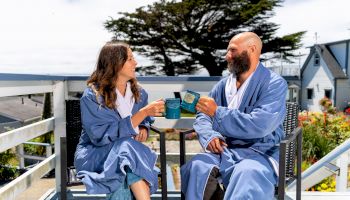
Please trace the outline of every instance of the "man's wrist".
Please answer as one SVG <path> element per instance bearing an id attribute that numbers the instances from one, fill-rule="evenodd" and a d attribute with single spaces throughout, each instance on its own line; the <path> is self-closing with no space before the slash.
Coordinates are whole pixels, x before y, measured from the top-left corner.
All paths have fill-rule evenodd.
<path id="1" fill-rule="evenodd" d="M 211 118 L 212 117 L 214 117 L 217 109 L 218 107 L 219 106 L 215 106 L 215 110 L 214 108 L 212 113 L 210 113 Z"/>

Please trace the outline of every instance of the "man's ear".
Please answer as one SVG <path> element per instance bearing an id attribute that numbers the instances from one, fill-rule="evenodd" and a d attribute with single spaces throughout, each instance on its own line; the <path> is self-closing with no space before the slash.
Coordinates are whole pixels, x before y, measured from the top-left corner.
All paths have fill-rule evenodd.
<path id="1" fill-rule="evenodd" d="M 256 45 L 251 45 L 247 48 L 250 50 L 250 53 L 254 53 L 258 50 L 257 49 Z"/>

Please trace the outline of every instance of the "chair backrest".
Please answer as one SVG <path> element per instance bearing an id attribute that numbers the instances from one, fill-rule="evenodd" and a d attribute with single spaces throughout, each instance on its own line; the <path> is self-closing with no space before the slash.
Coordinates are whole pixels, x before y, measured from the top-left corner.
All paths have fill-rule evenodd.
<path id="1" fill-rule="evenodd" d="M 82 129 L 81 118 L 80 104 L 80 100 L 67 100 L 66 103 L 66 128 L 67 148 L 67 167 L 75 166 L 74 165 L 74 152 L 75 154 L 77 144 L 78 144 Z"/>
<path id="2" fill-rule="evenodd" d="M 297 103 L 291 102 L 287 102 L 286 105 L 286 116 L 283 125 L 286 136 L 286 137 L 289 136 L 298 125 L 298 120 L 299 106 Z M 287 146 L 286 157 L 286 173 L 287 183 L 289 178 L 293 179 L 295 176 L 295 168 L 296 148 L 296 142 L 294 141 Z"/>

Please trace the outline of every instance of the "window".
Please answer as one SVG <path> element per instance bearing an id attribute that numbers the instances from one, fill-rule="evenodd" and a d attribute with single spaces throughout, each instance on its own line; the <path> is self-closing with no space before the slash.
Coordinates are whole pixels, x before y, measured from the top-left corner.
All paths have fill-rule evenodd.
<path id="1" fill-rule="evenodd" d="M 318 53 L 315 53 L 314 58 L 314 66 L 319 66 L 320 64 L 320 57 Z"/>
<path id="2" fill-rule="evenodd" d="M 307 91 L 307 98 L 308 100 L 312 99 L 313 95 L 313 89 L 308 88 Z"/>
<path id="3" fill-rule="evenodd" d="M 295 88 L 288 88 L 287 97 L 288 98 L 286 98 L 288 102 L 297 102 L 298 100 L 298 90 Z"/>
<path id="4" fill-rule="evenodd" d="M 332 94 L 332 90 L 330 89 L 325 89 L 325 91 L 324 96 L 328 98 L 329 99 L 331 99 Z"/>

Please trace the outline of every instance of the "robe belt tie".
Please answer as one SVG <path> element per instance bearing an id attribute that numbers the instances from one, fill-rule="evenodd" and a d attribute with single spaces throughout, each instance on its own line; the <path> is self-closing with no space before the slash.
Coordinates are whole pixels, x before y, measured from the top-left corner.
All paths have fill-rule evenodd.
<path id="1" fill-rule="evenodd" d="M 255 139 L 243 140 L 235 138 L 226 138 L 226 142 L 228 146 L 228 148 L 248 148 L 255 144 L 255 143 L 263 141 L 263 139 Z"/>
<path id="2" fill-rule="evenodd" d="M 254 143 L 239 144 L 237 144 L 227 143 L 229 149 L 238 148 L 247 148 L 251 147 Z"/>

